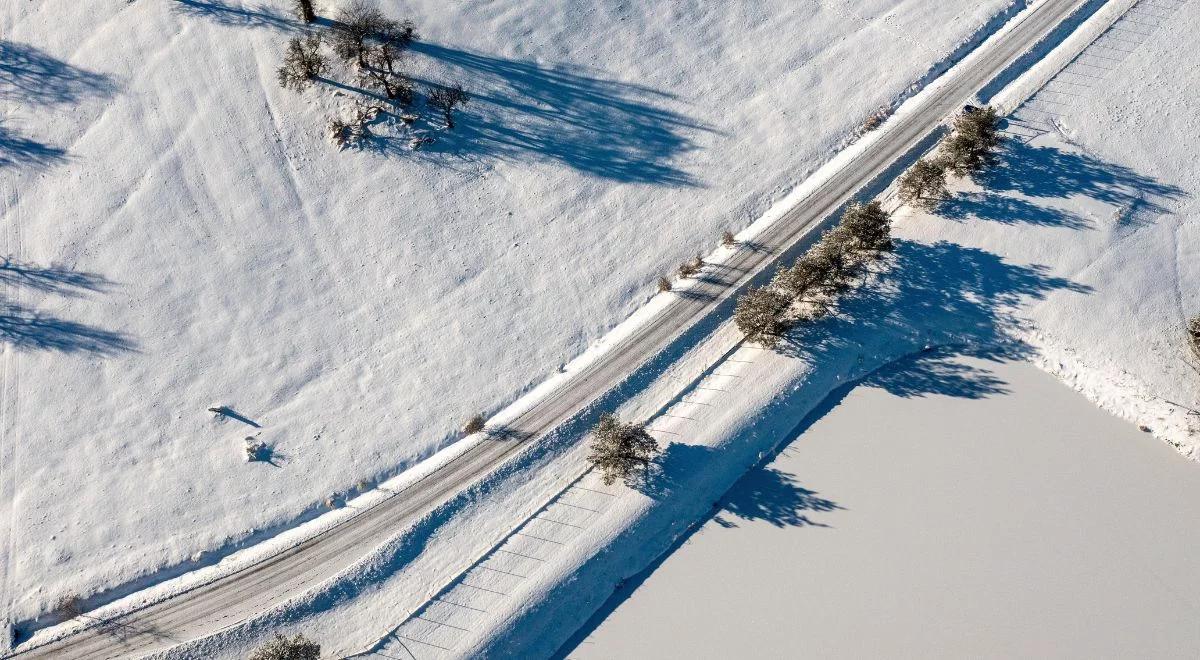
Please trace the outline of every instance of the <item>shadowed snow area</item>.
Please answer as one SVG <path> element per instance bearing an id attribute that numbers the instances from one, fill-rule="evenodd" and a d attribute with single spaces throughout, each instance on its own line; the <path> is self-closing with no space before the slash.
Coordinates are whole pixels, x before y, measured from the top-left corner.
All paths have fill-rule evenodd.
<path id="1" fill-rule="evenodd" d="M 89 608 L 174 572 L 213 562 L 238 547 L 319 513 L 326 498 L 395 474 L 451 442 L 470 414 L 496 411 L 583 350 L 650 296 L 656 277 L 746 224 L 834 152 L 872 111 L 893 101 L 1011 3 L 993 0 L 962 6 L 931 0 L 712 2 L 381 1 L 389 14 L 412 17 L 423 36 L 407 62 L 416 80 L 438 84 L 460 81 L 473 95 L 453 132 L 417 154 L 383 141 L 340 153 L 325 140 L 326 120 L 349 102 L 349 92 L 322 84 L 299 95 L 279 88 L 275 75 L 287 38 L 301 30 L 283 1 L 167 0 L 149 2 L 52 0 L 0 5 L 0 253 L 27 270 L 50 269 L 61 275 L 4 274 L 0 337 L 5 342 L 0 481 L 0 578 L 7 617 L 26 625 L 67 592 L 80 593 Z M 252 434 L 270 449 L 274 462 L 244 462 L 243 439 Z M 260 426 L 208 411 L 223 406 Z"/>
<path id="2" fill-rule="evenodd" d="M 781 453 L 747 473 L 723 499 L 709 521 L 614 597 L 563 654 L 570 658 L 887 657 L 899 658 L 1122 657 L 1190 658 L 1200 646 L 1200 634 L 1191 622 L 1200 581 L 1193 550 L 1200 541 L 1200 528 L 1190 524 L 1200 513 L 1200 473 L 1176 452 L 1105 413 L 1031 364 L 933 352 L 881 370 L 853 388 L 843 388 L 815 411 Z"/>

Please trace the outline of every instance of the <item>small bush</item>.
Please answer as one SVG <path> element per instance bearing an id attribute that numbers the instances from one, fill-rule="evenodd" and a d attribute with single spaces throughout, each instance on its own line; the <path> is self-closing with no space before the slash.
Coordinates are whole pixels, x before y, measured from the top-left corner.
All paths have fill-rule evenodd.
<path id="1" fill-rule="evenodd" d="M 291 638 L 287 638 L 277 632 L 274 638 L 249 655 L 247 660 L 320 660 L 321 646 L 299 634 Z"/>
<path id="2" fill-rule="evenodd" d="M 483 431 L 485 427 L 485 418 L 480 413 L 470 418 L 463 427 L 463 434 L 470 435 Z"/>
<path id="3" fill-rule="evenodd" d="M 725 230 L 722 234 L 721 239 L 721 244 L 726 247 L 733 247 L 737 245 L 736 239 L 733 233 L 729 230 Z"/>
<path id="4" fill-rule="evenodd" d="M 660 450 L 657 442 L 645 429 L 643 424 L 623 423 L 616 415 L 604 413 L 592 431 L 593 441 L 591 452 L 588 457 L 589 462 L 600 471 L 604 484 L 609 485 L 621 478 L 629 486 L 635 485 L 639 469 L 643 478 L 649 470 L 649 466 Z"/>
<path id="5" fill-rule="evenodd" d="M 669 279 L 665 277 L 658 277 L 657 288 L 659 292 L 668 292 L 672 290 L 672 285 Z"/>
<path id="6" fill-rule="evenodd" d="M 1188 339 L 1191 346 L 1199 358 L 1200 356 L 1200 315 L 1197 315 L 1189 320 L 1187 327 Z"/>

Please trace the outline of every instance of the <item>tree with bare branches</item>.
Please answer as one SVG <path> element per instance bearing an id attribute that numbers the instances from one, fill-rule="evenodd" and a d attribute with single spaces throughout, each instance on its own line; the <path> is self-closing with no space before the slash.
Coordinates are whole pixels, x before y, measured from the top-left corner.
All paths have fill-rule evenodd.
<path id="1" fill-rule="evenodd" d="M 327 67 L 327 62 L 321 51 L 321 39 L 319 35 L 315 34 L 302 38 L 296 37 L 289 40 L 282 65 L 277 72 L 278 81 L 282 87 L 296 91 L 302 91 L 310 84 L 324 73 Z"/>
<path id="2" fill-rule="evenodd" d="M 414 23 L 409 20 L 398 21 L 387 17 L 371 0 L 352 0 L 338 12 L 332 38 L 334 52 L 340 57 L 348 62 L 355 63 L 360 67 L 368 67 L 368 54 L 377 45 L 387 44 L 397 50 L 402 50 L 418 37 Z"/>
<path id="3" fill-rule="evenodd" d="M 428 105 L 441 111 L 447 128 L 451 130 L 455 127 L 454 118 L 454 111 L 456 107 L 467 104 L 470 99 L 469 95 L 459 83 L 446 87 L 431 88 L 428 94 Z"/>

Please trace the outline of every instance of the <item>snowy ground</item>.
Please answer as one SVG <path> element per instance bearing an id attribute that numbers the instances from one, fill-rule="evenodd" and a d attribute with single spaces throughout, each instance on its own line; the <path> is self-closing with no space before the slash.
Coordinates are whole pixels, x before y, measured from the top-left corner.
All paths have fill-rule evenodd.
<path id="1" fill-rule="evenodd" d="M 1124 2 L 1131 11 L 1098 39 L 1077 59 L 1056 61 L 1062 72 L 1015 114 L 999 168 L 976 183 L 956 182 L 956 197 L 936 214 L 902 211 L 897 218 L 897 254 L 872 284 L 845 301 L 835 319 L 800 330 L 779 353 L 744 348 L 727 355 L 729 327 L 719 329 L 622 411 L 633 418 L 645 419 L 666 447 L 660 475 L 644 493 L 619 488 L 612 503 L 579 487 L 594 488 L 588 477 L 542 502 L 520 499 L 529 515 L 455 580 L 414 609 L 385 584 L 358 605 L 320 610 L 320 617 L 274 618 L 340 641 L 380 624 L 383 612 L 400 622 L 364 654 L 381 658 L 409 651 L 421 657 L 463 656 L 532 657 L 551 654 L 621 582 L 649 563 L 764 453 L 786 438 L 793 426 L 831 390 L 905 354 L 940 345 L 965 346 L 984 358 L 1032 360 L 1117 415 L 1144 426 L 1188 457 L 1196 458 L 1195 420 L 1180 404 L 1196 408 L 1199 381 L 1181 341 L 1183 318 L 1198 311 L 1196 258 L 1197 121 L 1189 106 L 1200 83 L 1187 46 L 1200 24 L 1195 1 L 1169 2 Z M 980 396 L 993 391 L 997 383 L 947 362 L 931 365 L 926 378 L 896 380 L 890 388 L 903 396 L 976 389 Z M 579 454 L 563 458 L 559 474 L 568 482 L 581 463 Z M 501 555 L 515 553 L 536 557 L 520 571 Z M 572 504 L 594 510 L 582 519 L 561 517 Z M 663 392 L 679 392 L 679 383 L 691 383 L 665 406 L 657 401 Z M 555 519 L 579 527 L 555 536 Z"/>
<path id="2" fill-rule="evenodd" d="M 340 99 L 311 91 L 301 97 L 279 89 L 273 79 L 283 41 L 296 29 L 280 2 L 99 0 L 82 13 L 74 1 L 54 0 L 36 5 L 10 3 L 0 10 L 0 209 L 5 224 L 3 414 L 0 442 L 0 594 L 9 620 L 28 621 L 66 592 L 118 594 L 314 515 L 328 495 L 396 474 L 454 439 L 453 429 L 471 412 L 497 410 L 584 348 L 646 299 L 655 276 L 713 243 L 722 228 L 740 228 L 835 151 L 872 110 L 895 100 L 1011 3 L 991 0 L 964 8 L 930 0 L 734 3 L 548 3 L 538 0 L 384 3 L 416 20 L 425 38 L 411 62 L 420 79 L 461 81 L 477 95 L 454 137 L 417 156 L 386 142 L 376 151 L 335 153 L 320 133 Z M 242 463 L 241 439 L 255 432 L 275 449 L 275 465 Z M 207 413 L 215 405 L 228 405 L 260 428 Z"/>
<path id="3" fill-rule="evenodd" d="M 719 509 L 660 563 L 619 590 L 565 650 L 571 659 L 782 657 L 823 658 L 1193 658 L 1200 645 L 1200 628 L 1189 624 L 1200 577 L 1194 558 L 1200 527 L 1180 523 L 1200 516 L 1200 470 L 1168 447 L 1100 409 L 1027 362 L 986 360 L 932 351 L 889 366 L 824 401 L 779 454 L 750 470 L 722 499 Z M 942 383 L 916 396 L 909 383 Z"/>

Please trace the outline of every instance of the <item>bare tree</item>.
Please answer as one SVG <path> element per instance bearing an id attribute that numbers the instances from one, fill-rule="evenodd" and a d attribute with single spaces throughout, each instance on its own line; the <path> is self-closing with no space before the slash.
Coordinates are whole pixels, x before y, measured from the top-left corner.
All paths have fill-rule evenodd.
<path id="1" fill-rule="evenodd" d="M 308 639 L 300 633 L 289 639 L 276 632 L 275 637 L 249 655 L 248 660 L 320 660 L 321 650 L 320 645 Z"/>
<path id="2" fill-rule="evenodd" d="M 447 128 L 452 130 L 455 126 L 453 113 L 456 107 L 469 103 L 470 97 L 460 84 L 455 84 L 448 87 L 430 88 L 428 95 L 428 104 L 441 111 Z"/>
<path id="3" fill-rule="evenodd" d="M 660 450 L 657 442 L 646 430 L 643 424 L 624 423 L 614 414 L 604 413 L 592 431 L 593 440 L 591 452 L 588 457 L 589 462 L 600 471 L 605 484 L 611 484 L 620 478 L 629 486 L 634 485 L 640 468 L 642 477 L 648 472 L 651 463 Z"/>
<path id="4" fill-rule="evenodd" d="M 316 17 L 313 0 L 293 0 L 294 8 L 299 18 L 307 23 L 315 22 Z"/>
<path id="5" fill-rule="evenodd" d="M 734 315 L 735 324 L 747 339 L 768 348 L 772 348 L 777 345 L 780 337 L 786 328 L 781 317 L 790 304 L 789 298 L 782 292 L 770 287 L 764 287 L 750 290 L 737 299 Z"/>
<path id="6" fill-rule="evenodd" d="M 289 40 L 282 65 L 277 72 L 278 81 L 282 87 L 300 92 L 324 73 L 327 67 L 327 62 L 321 51 L 321 39 L 319 35 L 314 34 L 304 38 L 295 37 Z"/>
<path id="7" fill-rule="evenodd" d="M 940 162 L 926 159 L 919 159 L 899 180 L 899 196 L 902 201 L 931 211 L 942 200 L 949 194 L 946 185 L 945 168 Z"/>
<path id="8" fill-rule="evenodd" d="M 389 18 L 370 0 L 353 0 L 337 12 L 336 27 L 333 33 L 332 42 L 335 53 L 348 62 L 357 63 L 361 68 L 368 65 L 368 54 L 374 45 L 387 44 L 396 49 L 402 50 L 418 37 L 414 24 L 408 20 L 399 21 Z"/>
<path id="9" fill-rule="evenodd" d="M 398 67 L 398 61 L 403 53 L 389 43 L 383 43 L 367 50 L 365 56 L 365 64 L 360 68 L 360 72 L 368 85 L 374 86 L 384 93 L 385 97 L 390 100 L 396 100 L 406 105 L 412 101 L 414 88 L 411 80 Z"/>

